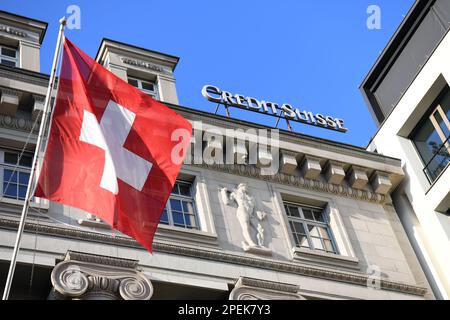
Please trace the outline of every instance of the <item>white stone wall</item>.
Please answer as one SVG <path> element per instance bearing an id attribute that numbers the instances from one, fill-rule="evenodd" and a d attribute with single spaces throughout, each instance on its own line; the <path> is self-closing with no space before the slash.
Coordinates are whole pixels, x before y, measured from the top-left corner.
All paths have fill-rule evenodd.
<path id="1" fill-rule="evenodd" d="M 405 196 L 413 210 L 409 210 L 398 202 L 398 207 L 403 209 L 400 213 L 415 248 L 423 255 L 422 259 L 427 266 L 427 273 L 436 283 L 436 287 L 441 293 L 443 298 L 450 298 L 450 253 L 448 249 L 450 245 L 450 216 L 438 212 L 447 210 L 450 196 L 450 172 L 448 168 L 436 182 L 431 186 L 422 170 L 423 165 L 418 154 L 408 136 L 423 115 L 429 108 L 446 83 L 450 83 L 450 66 L 448 59 L 450 52 L 450 34 L 446 36 L 425 65 L 375 136 L 369 149 L 373 150 L 376 148 L 379 153 L 402 159 L 402 166 L 407 175 L 401 186 L 396 192 L 399 198 Z"/>

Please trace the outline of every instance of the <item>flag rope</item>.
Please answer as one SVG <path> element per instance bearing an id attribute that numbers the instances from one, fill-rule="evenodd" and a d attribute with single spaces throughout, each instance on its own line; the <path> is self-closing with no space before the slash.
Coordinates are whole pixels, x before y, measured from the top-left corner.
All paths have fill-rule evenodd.
<path id="1" fill-rule="evenodd" d="M 20 248 L 20 244 L 24 229 L 30 201 L 34 175 L 36 170 L 38 156 L 41 149 L 41 146 L 46 126 L 48 114 L 51 113 L 50 108 L 51 99 L 56 77 L 56 73 L 60 56 L 61 48 L 63 43 L 65 24 L 66 26 L 66 18 L 64 17 L 59 21 L 60 25 L 56 46 L 47 92 L 44 107 L 43 114 L 37 139 L 36 146 L 31 168 L 30 179 L 28 185 L 18 230 L 6 282 L 2 300 L 8 300 L 14 275 L 17 259 L 18 252 Z"/>

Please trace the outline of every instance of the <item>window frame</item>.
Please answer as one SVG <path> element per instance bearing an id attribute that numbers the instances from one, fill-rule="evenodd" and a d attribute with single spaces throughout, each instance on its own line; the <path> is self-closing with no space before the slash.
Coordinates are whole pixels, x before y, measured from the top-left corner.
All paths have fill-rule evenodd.
<path id="1" fill-rule="evenodd" d="M 167 214 L 168 224 L 160 221 L 159 225 L 160 224 L 171 227 L 188 230 L 196 230 L 200 231 L 202 230 L 199 219 L 198 214 L 195 198 L 193 192 L 193 183 L 188 181 L 180 180 L 176 180 L 174 187 L 178 184 L 189 185 L 190 196 L 186 196 L 184 195 L 171 193 L 164 209 Z M 195 227 L 188 227 L 186 223 L 184 211 L 183 216 L 184 226 L 178 225 L 174 223 L 173 214 L 170 201 L 171 199 L 182 201 L 186 201 L 191 203 L 194 213 L 193 215 L 195 220 Z"/>
<path id="2" fill-rule="evenodd" d="M 16 48 L 11 47 L 3 45 L 0 45 L 0 63 L 1 65 L 5 65 L 11 67 L 19 67 L 19 50 Z M 3 48 L 11 50 L 15 52 L 15 58 L 8 56 L 2 54 L 2 50 Z M 2 63 L 2 60 L 6 60 L 12 62 L 14 62 L 15 65 L 14 66 L 10 66 Z"/>
<path id="3" fill-rule="evenodd" d="M 159 94 L 158 90 L 157 81 L 153 81 L 139 78 L 127 75 L 127 82 L 134 87 L 145 93 L 149 95 L 153 98 L 155 99 L 159 99 Z M 153 91 L 146 89 L 144 89 L 142 83 L 145 82 L 153 85 L 154 90 Z M 136 87 L 129 83 L 129 80 L 132 80 L 137 81 L 138 86 Z"/>
<path id="4" fill-rule="evenodd" d="M 20 185 L 27 187 L 30 180 L 31 174 L 31 166 L 29 167 L 14 164 L 10 164 L 5 162 L 5 154 L 9 153 L 14 155 L 18 157 L 20 153 L 15 151 L 0 149 L 0 168 L 1 166 L 0 175 L 1 180 L 0 191 L 0 196 L 2 200 L 7 199 L 15 201 L 25 201 L 25 198 L 21 198 L 17 189 L 17 193 L 16 197 L 9 196 L 4 193 L 4 185 L 6 181 L 4 180 L 5 174 L 5 169 L 14 171 L 16 167 L 15 174 L 22 173 L 28 173 L 28 183 L 24 185 L 25 184 L 20 184 L 19 177 L 17 175 L 17 182 L 11 182 L 9 183 L 15 185 L 18 189 Z M 26 153 L 24 155 L 32 158 L 34 155 Z"/>
<path id="5" fill-rule="evenodd" d="M 329 217 L 324 208 L 318 207 L 290 201 L 283 201 L 283 206 L 284 206 L 288 222 L 288 226 L 292 236 L 294 239 L 294 243 L 296 248 L 309 249 L 309 250 L 321 252 L 331 254 L 339 255 L 339 249 L 336 243 L 333 232 L 329 222 Z M 297 244 L 295 240 L 297 233 L 291 226 L 291 222 L 298 222 L 302 224 L 308 244 L 308 248 Z M 320 236 L 319 238 L 312 236 L 307 225 L 311 225 L 323 228 L 325 228 L 328 234 L 329 239 L 326 239 Z M 306 218 L 303 209 L 307 209 L 319 211 L 324 219 L 324 222 L 313 220 Z M 288 206 L 295 206 L 300 214 L 300 217 L 296 217 L 292 216 L 288 210 L 286 210 Z M 320 240 L 324 250 L 315 248 L 313 238 Z M 334 251 L 328 251 L 325 244 L 324 240 L 330 240 L 333 250 Z"/>
<path id="6" fill-rule="evenodd" d="M 416 124 L 411 132 L 408 136 L 408 138 L 411 142 L 415 151 L 419 158 L 423 166 L 423 173 L 430 184 L 432 184 L 439 179 L 442 174 L 450 165 L 450 160 L 446 165 L 444 169 L 437 175 L 433 175 L 428 172 L 429 165 L 432 164 L 435 158 L 440 153 L 438 152 L 433 155 L 430 160 L 426 161 L 423 155 L 420 151 L 415 141 L 415 137 L 418 131 L 423 128 L 423 125 L 429 120 L 440 139 L 442 144 L 439 149 L 447 149 L 450 153 L 450 134 L 447 138 L 444 132 L 435 117 L 436 112 L 439 113 L 448 129 L 450 132 L 450 120 L 445 113 L 441 105 L 441 102 L 445 95 L 450 94 L 450 87 L 446 84 L 437 97 L 433 101 L 425 113 Z"/>

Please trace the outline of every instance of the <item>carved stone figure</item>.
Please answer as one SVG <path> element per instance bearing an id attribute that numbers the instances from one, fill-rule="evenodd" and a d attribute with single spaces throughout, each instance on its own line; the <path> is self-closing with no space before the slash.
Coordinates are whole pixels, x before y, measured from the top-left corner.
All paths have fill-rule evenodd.
<path id="1" fill-rule="evenodd" d="M 263 253 L 267 254 L 271 251 L 264 245 L 264 228 L 262 222 L 266 217 L 266 213 L 255 210 L 255 198 L 248 193 L 248 185 L 245 183 L 240 183 L 236 189 L 230 192 L 227 188 L 220 188 L 222 199 L 225 204 L 228 205 L 232 202 L 236 202 L 238 206 L 236 214 L 241 227 L 243 236 L 245 241 L 242 242 L 243 249 L 246 251 L 251 251 L 257 253 Z"/>

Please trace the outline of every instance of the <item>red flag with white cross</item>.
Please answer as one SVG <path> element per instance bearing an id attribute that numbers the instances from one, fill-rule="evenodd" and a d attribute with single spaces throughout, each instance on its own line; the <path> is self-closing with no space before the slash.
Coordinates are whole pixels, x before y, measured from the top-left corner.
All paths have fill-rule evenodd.
<path id="1" fill-rule="evenodd" d="M 81 209 L 98 217 L 116 229 L 132 237 L 151 252 L 154 234 L 165 206 L 180 170 L 191 136 L 192 126 L 188 121 L 171 109 L 130 85 L 107 70 L 66 39 L 64 45 L 63 57 L 56 103 L 51 124 L 48 143 L 35 195 L 39 197 Z"/>

